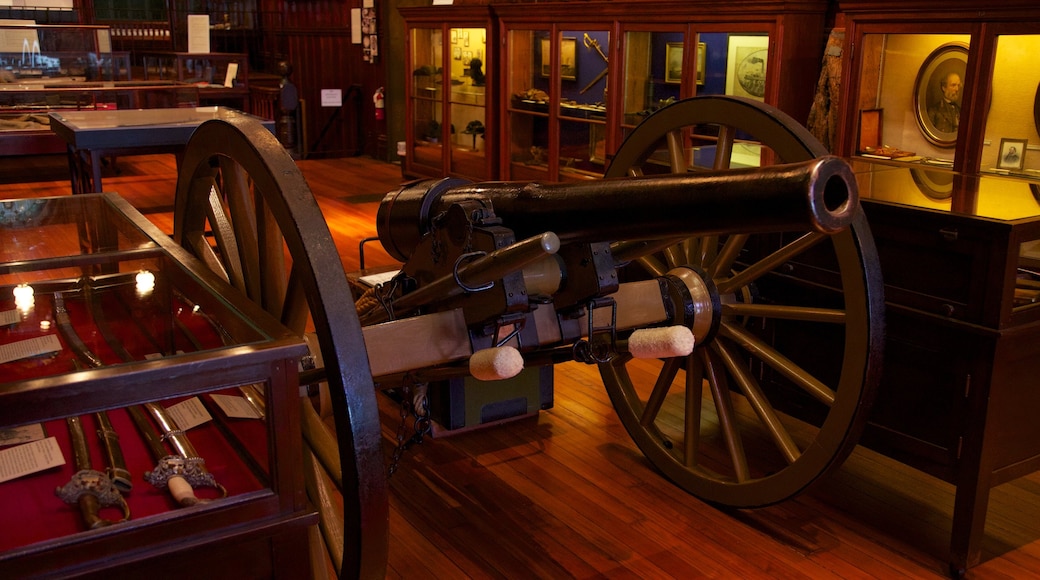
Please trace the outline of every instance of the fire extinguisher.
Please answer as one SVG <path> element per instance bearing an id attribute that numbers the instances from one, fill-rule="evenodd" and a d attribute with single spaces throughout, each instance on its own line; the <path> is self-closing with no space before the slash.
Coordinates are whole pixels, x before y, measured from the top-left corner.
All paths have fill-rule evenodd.
<path id="1" fill-rule="evenodd" d="M 380 121 L 384 120 L 385 116 L 384 91 L 384 87 L 379 87 L 372 96 L 375 108 L 375 118 Z"/>

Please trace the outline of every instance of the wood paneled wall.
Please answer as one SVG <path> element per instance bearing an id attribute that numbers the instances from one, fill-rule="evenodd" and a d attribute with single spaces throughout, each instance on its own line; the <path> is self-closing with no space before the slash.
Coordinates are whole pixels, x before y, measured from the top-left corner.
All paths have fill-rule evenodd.
<path id="1" fill-rule="evenodd" d="M 362 0 L 261 0 L 258 6 L 263 39 L 260 58 L 266 71 L 275 72 L 278 60 L 288 60 L 294 67 L 292 79 L 305 103 L 304 138 L 309 156 L 326 157 L 353 155 L 356 151 L 385 158 L 385 151 L 381 144 L 385 142 L 386 122 L 375 119 L 372 95 L 377 88 L 386 84 L 386 72 L 383 49 L 387 46 L 384 30 L 387 11 L 394 9 L 392 0 L 377 0 L 380 52 L 379 60 L 375 64 L 362 61 L 362 46 L 351 42 L 351 9 L 361 8 Z M 342 110 L 321 106 L 321 91 L 325 89 L 340 89 L 344 97 Z M 360 113 L 350 89 L 355 85 L 360 86 Z"/>

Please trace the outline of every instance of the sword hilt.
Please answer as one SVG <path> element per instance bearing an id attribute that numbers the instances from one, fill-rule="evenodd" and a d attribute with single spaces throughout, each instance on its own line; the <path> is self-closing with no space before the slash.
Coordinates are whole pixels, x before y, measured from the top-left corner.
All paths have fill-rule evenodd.
<path id="1" fill-rule="evenodd" d="M 91 469 L 83 469 L 74 474 L 69 482 L 55 490 L 56 495 L 66 503 L 78 505 L 85 523 L 88 529 L 94 529 L 129 520 L 130 516 L 130 509 L 122 495 L 104 473 Z M 98 514 L 103 507 L 119 507 L 124 515 L 121 520 L 114 521 L 103 518 Z"/>
<path id="2" fill-rule="evenodd" d="M 144 479 L 157 488 L 167 488 L 176 501 L 181 505 L 186 507 L 209 501 L 197 497 L 194 492 L 194 488 L 207 487 L 215 489 L 219 492 L 221 497 L 226 497 L 227 493 L 226 489 L 215 480 L 214 476 L 205 469 L 205 461 L 199 457 L 184 457 L 177 455 L 167 455 L 161 459 L 153 470 L 144 473 Z"/>

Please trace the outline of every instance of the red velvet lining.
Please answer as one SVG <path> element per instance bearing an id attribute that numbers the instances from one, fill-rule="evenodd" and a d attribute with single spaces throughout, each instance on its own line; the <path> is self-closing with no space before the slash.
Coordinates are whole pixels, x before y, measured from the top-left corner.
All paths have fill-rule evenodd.
<path id="1" fill-rule="evenodd" d="M 67 461 L 63 466 L 0 484 L 0 513 L 4 514 L 4 525 L 0 525 L 0 552 L 84 530 L 78 506 L 64 504 L 55 494 L 55 489 L 66 484 L 75 471 L 65 419 L 44 422 L 47 435 L 55 437 Z M 222 347 L 224 343 L 220 333 L 207 317 L 192 312 L 191 306 L 181 301 L 173 300 L 175 317 L 184 325 L 173 324 L 168 311 L 161 311 L 163 298 L 130 300 L 120 292 L 128 285 L 95 293 L 111 334 L 117 336 L 134 361 L 156 352 L 192 351 Z M 253 419 L 228 419 L 208 398 L 203 397 L 215 420 L 187 432 L 191 442 L 206 462 L 206 467 L 227 490 L 229 496 L 262 489 L 269 484 L 261 481 L 217 425 L 221 421 L 253 458 L 261 470 L 268 470 L 267 422 Z M 0 365 L 1 382 L 9 382 L 64 373 L 86 366 L 79 362 L 54 323 L 52 295 L 35 296 L 36 307 L 17 324 L 0 329 L 0 344 L 53 333 L 58 335 L 64 348 L 62 352 Z M 134 520 L 178 508 L 166 490 L 155 488 L 142 479 L 144 472 L 155 468 L 156 462 L 125 409 L 113 409 L 109 416 L 120 438 L 122 450 L 133 479 L 133 489 L 126 497 Z M 66 308 L 78 335 L 90 350 L 106 364 L 121 364 L 124 359 L 110 347 L 79 292 L 63 294 Z M 102 471 L 105 466 L 94 415 L 81 417 L 91 452 L 93 468 Z M 117 508 L 102 509 L 102 516 L 115 521 L 122 517 Z M 200 498 L 217 499 L 216 490 L 201 488 L 195 491 Z M 5 296 L 0 302 L 0 309 L 14 308 L 12 301 Z M 236 387 L 214 392 L 240 396 Z M 40 329 L 43 319 L 51 322 L 50 329 Z M 179 401 L 161 401 L 167 407 Z"/>

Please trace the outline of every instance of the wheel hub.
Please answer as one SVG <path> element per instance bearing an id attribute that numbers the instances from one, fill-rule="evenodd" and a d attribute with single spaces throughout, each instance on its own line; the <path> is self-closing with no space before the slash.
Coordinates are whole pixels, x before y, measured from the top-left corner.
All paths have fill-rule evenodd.
<path id="1" fill-rule="evenodd" d="M 702 347 L 710 342 L 716 336 L 721 320 L 723 299 L 710 275 L 700 268 L 692 265 L 685 265 L 671 269 L 665 277 L 677 291 L 673 298 L 675 305 L 676 321 L 690 328 L 694 336 L 696 349 Z M 683 315 L 682 320 L 678 320 L 680 311 Z"/>

